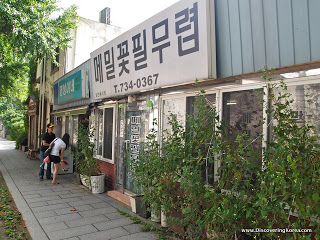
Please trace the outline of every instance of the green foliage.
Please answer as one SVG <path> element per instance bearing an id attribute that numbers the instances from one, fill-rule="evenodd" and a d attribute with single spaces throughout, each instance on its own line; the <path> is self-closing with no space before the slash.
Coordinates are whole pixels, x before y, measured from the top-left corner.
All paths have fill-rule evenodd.
<path id="1" fill-rule="evenodd" d="M 13 140 L 17 140 L 17 144 L 23 141 L 27 127 L 26 109 L 24 103 L 29 93 L 38 96 L 39 94 L 35 87 L 35 79 L 36 67 L 38 60 L 46 56 L 53 59 L 56 53 L 55 50 L 57 47 L 64 48 L 68 46 L 68 42 L 71 40 L 70 33 L 72 29 L 76 26 L 77 14 L 75 5 L 60 14 L 61 10 L 56 5 L 56 0 L 32 1 L 34 0 L 2 0 L 0 3 L 0 120 L 9 131 L 9 138 Z M 54 17 L 55 12 L 58 17 Z"/>
<path id="2" fill-rule="evenodd" d="M 25 131 L 24 131 L 20 133 L 19 134 L 15 140 L 16 142 L 16 148 L 19 148 L 20 145 L 24 145 L 27 146 L 28 142 L 28 133 L 26 129 Z"/>
<path id="3" fill-rule="evenodd" d="M 94 130 L 90 131 L 85 125 L 82 124 L 81 123 L 77 132 L 77 139 L 78 149 L 75 154 L 76 160 L 76 165 L 77 171 L 81 174 L 89 177 L 92 176 L 96 175 L 100 173 L 99 162 L 94 159 L 94 150 L 95 146 L 93 142 L 89 140 L 92 139 L 94 135 Z"/>
<path id="4" fill-rule="evenodd" d="M 1 102 L 2 98 L 0 98 L 0 108 L 4 109 L 5 110 L 0 112 L 0 119 L 7 130 L 8 130 L 9 136 L 11 140 L 16 141 L 16 147 L 20 146 L 19 145 L 19 144 L 24 143 L 27 138 L 27 126 L 26 111 L 25 107 L 21 103 L 20 106 L 11 103 L 7 103 L 7 101 L 5 101 Z"/>
<path id="5" fill-rule="evenodd" d="M 70 35 L 70 30 L 75 27 L 76 11 L 76 7 L 72 6 L 57 17 L 53 17 L 54 14 L 59 14 L 61 9 L 58 8 L 56 4 L 56 0 L 35 1 L 31 0 L 2 0 L 0 6 L 0 39 L 2 48 L 0 54 L 2 60 L 6 60 L 13 56 L 17 59 L 24 59 L 28 55 L 32 55 L 40 59 L 46 54 L 53 59 L 55 55 L 55 49 L 58 47 L 67 47 L 69 41 L 71 40 Z"/>
<path id="6" fill-rule="evenodd" d="M 75 5 L 61 13 L 61 9 L 57 7 L 56 0 L 32 1 L 34 0 L 2 0 L 0 3 L 0 96 L 8 95 L 7 90 L 13 87 L 13 82 L 20 78 L 32 68 L 30 62 L 37 63 L 37 59 L 41 59 L 45 56 L 54 59 L 56 53 L 55 50 L 58 47 L 63 48 L 67 47 L 71 39 L 70 32 L 76 25 L 77 16 Z"/>
<path id="7" fill-rule="evenodd" d="M 18 227 L 21 223 L 22 221 L 20 212 L 14 207 L 13 201 L 10 193 L 6 185 L 2 175 L 0 173 L 0 183 L 1 181 L 0 188 L 0 220 L 1 224 L 6 230 L 6 235 L 11 239 L 28 239 L 26 236 L 26 232 L 24 231 L 20 231 Z"/>
<path id="8" fill-rule="evenodd" d="M 200 91 L 197 102 L 198 112 L 192 116 L 189 116 L 185 127 L 177 121 L 176 115 L 171 114 L 168 119 L 171 128 L 161 133 L 162 139 L 158 140 L 158 133 L 155 128 L 151 130 L 144 143 L 144 147 L 138 159 L 132 162 L 133 177 L 143 190 L 144 198 L 147 203 L 152 209 L 161 210 L 167 215 L 167 221 L 172 226 L 177 226 L 184 230 L 184 237 L 188 239 L 204 239 L 207 235 L 221 239 L 234 239 L 236 234 L 238 239 L 246 239 L 252 237 L 256 239 L 311 239 L 310 233 L 243 233 L 241 229 L 315 229 L 313 233 L 315 239 L 320 239 L 319 225 L 320 203 L 319 191 L 320 187 L 320 155 L 319 146 L 316 141 L 318 137 L 313 134 L 314 126 L 309 126 L 306 121 L 299 123 L 291 117 L 292 100 L 286 91 L 287 87 L 283 81 L 273 82 L 266 69 L 263 76 L 268 87 L 268 100 L 262 103 L 273 124 L 268 123 L 273 138 L 267 143 L 267 148 L 258 150 L 251 147 L 252 140 L 245 135 L 240 135 L 235 139 L 227 134 L 227 127 L 220 119 L 214 108 L 210 107 L 206 102 L 205 91 Z M 213 185 L 209 186 L 202 174 L 209 163 L 219 165 L 218 174 Z"/>

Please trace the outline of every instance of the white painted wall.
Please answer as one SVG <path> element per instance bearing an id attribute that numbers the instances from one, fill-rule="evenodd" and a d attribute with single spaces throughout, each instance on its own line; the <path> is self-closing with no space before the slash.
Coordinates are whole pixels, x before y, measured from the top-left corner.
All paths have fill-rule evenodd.
<path id="1" fill-rule="evenodd" d="M 90 53 L 101 46 L 110 41 L 124 32 L 124 29 L 116 26 L 108 25 L 80 17 L 77 29 L 72 32 L 74 39 L 69 43 L 72 47 L 67 49 L 66 65 L 65 69 L 65 73 L 67 73 L 87 60 L 90 59 Z"/>

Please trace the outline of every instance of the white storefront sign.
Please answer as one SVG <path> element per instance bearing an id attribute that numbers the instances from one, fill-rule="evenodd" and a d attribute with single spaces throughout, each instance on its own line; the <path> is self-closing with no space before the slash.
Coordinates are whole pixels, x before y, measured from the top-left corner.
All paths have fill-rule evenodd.
<path id="1" fill-rule="evenodd" d="M 93 90 L 94 99 L 100 99 L 120 95 L 126 95 L 136 92 L 193 81 L 197 78 L 198 79 L 208 78 L 209 73 L 208 50 L 208 24 L 207 7 L 210 0 L 182 0 L 121 35 L 98 49 L 91 53 L 91 59 Z"/>

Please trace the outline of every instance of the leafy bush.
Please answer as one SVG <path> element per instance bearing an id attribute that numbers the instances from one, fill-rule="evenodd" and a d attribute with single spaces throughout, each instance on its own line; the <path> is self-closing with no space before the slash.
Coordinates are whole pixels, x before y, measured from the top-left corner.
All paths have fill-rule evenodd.
<path id="1" fill-rule="evenodd" d="M 87 176 L 92 176 L 96 175 L 100 172 L 99 163 L 99 162 L 94 159 L 94 149 L 95 145 L 89 140 L 94 137 L 93 136 L 93 131 L 91 131 L 84 125 L 82 124 L 81 123 L 77 132 L 77 140 L 78 148 L 75 154 L 76 160 L 75 164 L 76 166 L 77 171 L 81 174 Z"/>
<path id="2" fill-rule="evenodd" d="M 143 190 L 145 201 L 154 209 L 162 210 L 167 216 L 167 221 L 172 226 L 177 226 L 183 229 L 184 237 L 190 239 L 216 238 L 221 239 L 247 239 L 251 237 L 257 239 L 311 239 L 311 232 L 299 233 L 268 232 L 244 233 L 241 229 L 313 229 L 313 238 L 320 239 L 319 225 L 320 205 L 320 153 L 317 138 L 313 133 L 314 127 L 309 125 L 306 121 L 298 124 L 291 116 L 292 106 L 293 101 L 284 82 L 273 82 L 266 71 L 263 76 L 268 88 L 268 100 L 262 103 L 273 122 L 272 139 L 267 143 L 267 147 L 259 155 L 251 146 L 252 139 L 245 135 L 239 135 L 235 140 L 226 134 L 226 129 L 215 110 L 210 108 L 206 103 L 206 96 L 204 91 L 200 91 L 197 102 L 199 109 L 197 114 L 188 118 L 186 127 L 177 121 L 176 116 L 172 114 L 168 117 L 171 128 L 162 133 L 162 139 L 158 140 L 158 132 L 153 128 L 147 138 L 138 160 L 132 162 L 133 177 Z M 209 163 L 219 166 L 218 175 L 213 185 L 207 186 L 201 170 Z M 262 167 L 256 163 L 263 161 Z"/>
<path id="3" fill-rule="evenodd" d="M 21 133 L 17 136 L 16 141 L 16 148 L 19 148 L 20 145 L 26 145 L 24 146 L 28 145 L 28 133 L 29 132 L 25 131 Z"/>

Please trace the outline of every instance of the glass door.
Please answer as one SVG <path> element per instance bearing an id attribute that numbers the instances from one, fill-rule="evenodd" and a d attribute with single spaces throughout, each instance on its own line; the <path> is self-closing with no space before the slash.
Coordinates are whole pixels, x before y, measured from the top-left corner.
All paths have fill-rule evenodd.
<path id="1" fill-rule="evenodd" d="M 158 103 L 159 97 L 156 95 L 149 95 L 143 97 L 138 101 L 121 106 L 119 106 L 119 138 L 118 151 L 117 178 L 118 184 L 123 186 L 124 189 L 137 194 L 141 193 L 141 189 L 137 187 L 133 180 L 130 165 L 133 160 L 138 160 L 143 143 L 151 128 L 155 127 L 153 124 L 154 119 L 158 119 Z"/>
<path id="2" fill-rule="evenodd" d="M 136 193 L 140 192 L 139 191 L 135 185 L 134 181 L 133 180 L 132 181 L 130 164 L 131 164 L 133 160 L 137 160 L 139 157 L 140 148 L 141 144 L 141 140 L 145 137 L 143 136 L 144 130 L 144 125 L 140 123 L 142 123 L 144 116 L 141 111 L 137 110 L 131 110 L 130 112 L 130 107 L 127 112 L 127 123 L 126 138 L 125 142 L 126 146 L 126 156 L 125 160 L 126 162 L 125 167 L 126 165 L 125 178 L 125 188 L 130 191 Z"/>
<path id="3" fill-rule="evenodd" d="M 124 179 L 125 171 L 125 159 L 126 153 L 125 155 L 126 149 L 126 104 L 119 104 L 118 111 L 118 116 L 119 120 L 118 125 L 118 130 L 117 137 L 118 135 L 117 154 L 118 152 L 116 169 L 117 177 L 117 188 L 123 189 L 123 188 L 125 184 L 124 183 L 125 177 Z"/>

